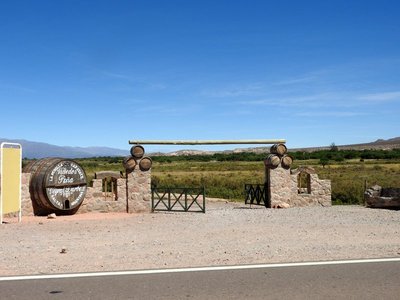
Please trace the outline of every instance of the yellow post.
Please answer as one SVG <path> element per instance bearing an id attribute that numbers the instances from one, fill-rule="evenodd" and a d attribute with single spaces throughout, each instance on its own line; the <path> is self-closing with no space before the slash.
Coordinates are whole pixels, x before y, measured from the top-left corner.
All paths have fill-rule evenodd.
<path id="1" fill-rule="evenodd" d="M 21 166 L 22 148 L 20 144 L 10 143 L 5 142 L 1 144 L 1 185 L 0 208 L 0 225 L 2 222 L 3 214 L 18 212 L 18 220 L 21 221 Z"/>

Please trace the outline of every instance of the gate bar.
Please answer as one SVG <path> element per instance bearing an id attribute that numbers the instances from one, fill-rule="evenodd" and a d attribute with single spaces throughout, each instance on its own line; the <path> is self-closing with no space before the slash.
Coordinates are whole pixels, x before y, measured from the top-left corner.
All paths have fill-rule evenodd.
<path id="1" fill-rule="evenodd" d="M 209 145 L 230 144 L 271 144 L 286 143 L 286 139 L 256 139 L 254 140 L 129 140 L 129 144 L 158 145 Z"/>

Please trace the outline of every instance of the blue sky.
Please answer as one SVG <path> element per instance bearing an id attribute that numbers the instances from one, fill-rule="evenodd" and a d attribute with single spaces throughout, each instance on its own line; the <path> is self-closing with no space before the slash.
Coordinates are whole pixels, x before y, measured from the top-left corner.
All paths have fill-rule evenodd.
<path id="1" fill-rule="evenodd" d="M 238 139 L 285 138 L 289 147 L 297 147 L 368 142 L 376 139 L 400 136 L 400 2 L 396 1 L 179 1 L 17 1 L 0 2 L 0 100 L 1 104 L 0 137 L 18 138 L 69 146 L 106 146 L 125 149 L 130 139 Z"/>

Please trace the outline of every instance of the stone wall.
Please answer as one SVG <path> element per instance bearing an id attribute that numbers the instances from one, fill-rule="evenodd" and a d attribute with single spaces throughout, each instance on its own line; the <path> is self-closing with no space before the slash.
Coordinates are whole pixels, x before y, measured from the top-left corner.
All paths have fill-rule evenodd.
<path id="1" fill-rule="evenodd" d="M 21 207 L 22 215 L 25 215 L 30 216 L 34 215 L 32 203 L 29 190 L 29 185 L 31 174 L 29 173 L 22 173 L 21 176 Z"/>
<path id="2" fill-rule="evenodd" d="M 289 170 L 283 168 L 280 166 L 274 169 L 266 168 L 266 174 L 267 194 L 271 204 L 271 207 L 284 207 L 283 203 L 293 206 L 294 194 L 297 192 L 293 189 L 297 188 L 293 184 L 291 175 Z"/>
<path id="3" fill-rule="evenodd" d="M 310 172 L 311 168 L 305 168 L 305 170 L 292 170 L 283 168 L 280 166 L 275 169 L 266 168 L 266 180 L 268 196 L 272 207 L 292 207 L 315 206 L 332 206 L 331 197 L 331 184 L 330 180 L 320 180 L 317 174 Z M 298 174 L 304 173 L 307 177 L 307 188 L 299 188 L 298 181 Z"/>
<path id="4" fill-rule="evenodd" d="M 145 171 L 140 170 L 140 168 L 135 168 L 132 172 L 128 173 L 126 178 L 118 178 L 116 186 L 117 186 L 116 193 L 106 192 L 102 192 L 103 184 L 102 179 L 93 179 L 92 183 L 92 187 L 88 187 L 85 198 L 77 213 L 98 212 L 126 212 L 130 213 L 145 212 L 151 212 L 151 170 Z"/>
<path id="5" fill-rule="evenodd" d="M 102 179 L 93 179 L 92 187 L 88 187 L 85 198 L 77 213 L 98 212 L 126 212 L 130 213 L 143 212 L 151 212 L 151 170 L 143 171 L 138 168 L 127 175 L 127 178 L 121 178 L 117 179 L 117 186 L 116 195 L 111 194 L 110 192 L 106 193 L 102 191 Z M 22 173 L 21 180 L 21 210 L 23 216 L 30 216 L 34 215 L 33 204 L 30 195 L 29 189 L 30 173 Z M 12 214 L 8 214 L 5 216 L 16 216 L 18 215 L 13 213 Z"/>
<path id="6" fill-rule="evenodd" d="M 102 192 L 103 184 L 103 179 L 93 179 L 92 183 L 92 187 L 88 187 L 87 189 L 85 198 L 77 213 L 98 212 L 126 212 L 126 193 L 125 189 L 117 189 L 116 195 L 110 192 Z M 125 185 L 126 179 L 122 178 L 117 180 L 122 184 L 120 185 Z"/>
<path id="7" fill-rule="evenodd" d="M 372 208 L 381 208 L 396 209 L 400 209 L 400 188 L 383 188 L 378 185 L 374 185 L 366 190 L 364 193 L 364 198 L 366 206 Z"/>
<path id="8" fill-rule="evenodd" d="M 143 171 L 136 167 L 132 172 L 128 173 L 127 178 L 121 178 L 117 179 L 117 187 L 116 194 L 102 192 L 102 179 L 93 179 L 93 187 L 88 187 L 85 199 L 77 213 L 82 213 L 95 211 L 100 212 L 126 212 L 130 213 L 145 212 L 151 212 L 151 170 Z"/>

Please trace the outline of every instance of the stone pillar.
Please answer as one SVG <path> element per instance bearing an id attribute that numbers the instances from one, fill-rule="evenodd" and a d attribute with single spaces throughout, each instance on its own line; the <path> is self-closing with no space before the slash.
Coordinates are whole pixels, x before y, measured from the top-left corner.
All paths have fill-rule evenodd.
<path id="1" fill-rule="evenodd" d="M 88 187 L 85 198 L 77 213 L 98 212 L 127 212 L 126 189 L 126 178 L 117 178 L 117 198 L 110 197 L 105 197 L 105 195 L 102 191 L 103 185 L 103 179 L 93 179 L 92 183 L 93 187 Z"/>
<path id="2" fill-rule="evenodd" d="M 101 193 L 102 191 L 102 187 L 103 183 L 102 179 L 93 179 L 92 182 L 92 186 L 94 190 L 94 191 L 99 192 Z"/>
<path id="3" fill-rule="evenodd" d="M 140 168 L 135 168 L 132 172 L 128 173 L 127 178 L 127 209 L 128 213 L 145 212 L 151 212 L 151 170 L 145 171 L 140 170 Z"/>
<path id="4" fill-rule="evenodd" d="M 31 197 L 30 198 L 29 186 L 31 174 L 29 173 L 22 173 L 21 176 L 21 207 L 22 215 L 25 216 L 30 216 L 34 215 L 34 214 Z"/>
<path id="5" fill-rule="evenodd" d="M 127 203 L 127 183 L 126 178 L 118 178 L 117 181 L 117 193 L 118 201 L 124 202 Z"/>
<path id="6" fill-rule="evenodd" d="M 280 166 L 274 169 L 266 168 L 266 176 L 267 194 L 268 200 L 270 203 L 271 207 L 285 207 L 292 206 L 293 196 L 293 186 L 294 186 L 291 175 L 289 169 L 285 169 Z"/>
<path id="7" fill-rule="evenodd" d="M 332 205 L 331 196 L 331 181 L 329 180 L 320 180 L 317 174 L 310 174 L 311 193 L 315 198 L 318 205 L 325 206 L 330 206 Z"/>

